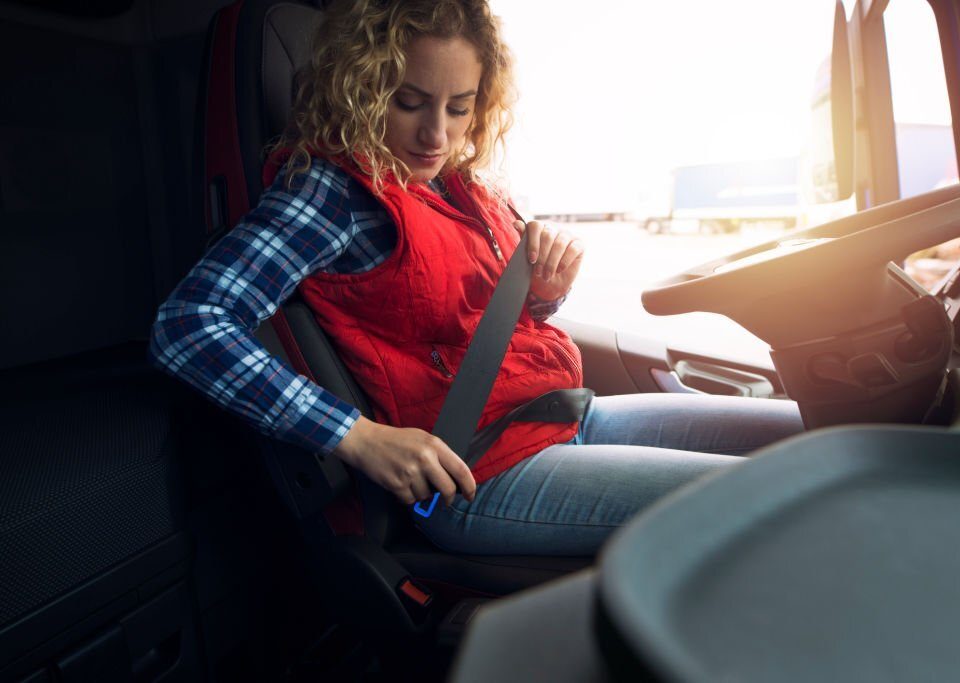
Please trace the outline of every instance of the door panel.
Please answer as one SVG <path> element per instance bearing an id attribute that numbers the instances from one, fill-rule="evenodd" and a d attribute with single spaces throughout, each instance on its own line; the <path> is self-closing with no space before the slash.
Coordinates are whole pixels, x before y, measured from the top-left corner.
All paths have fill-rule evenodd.
<path id="1" fill-rule="evenodd" d="M 783 388 L 769 355 L 760 348 L 717 349 L 715 353 L 704 353 L 705 343 L 700 339 L 658 339 L 561 319 L 552 319 L 550 323 L 568 332 L 580 348 L 584 365 L 584 384 L 601 395 L 644 392 L 710 393 L 714 394 L 784 398 Z"/>

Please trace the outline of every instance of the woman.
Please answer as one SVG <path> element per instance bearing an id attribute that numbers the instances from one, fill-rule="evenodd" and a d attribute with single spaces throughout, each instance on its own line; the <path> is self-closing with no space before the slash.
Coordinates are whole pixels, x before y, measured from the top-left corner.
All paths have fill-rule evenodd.
<path id="1" fill-rule="evenodd" d="M 480 428 L 548 390 L 581 386 L 580 352 L 566 335 L 543 321 L 559 307 L 577 276 L 584 251 L 575 238 L 536 222 L 514 222 L 506 202 L 477 175 L 488 164 L 510 123 L 511 63 L 485 0 L 362 0 L 334 4 L 327 14 L 295 103 L 291 124 L 265 167 L 266 190 L 257 207 L 192 270 L 159 311 L 151 346 L 156 362 L 271 436 L 336 455 L 408 504 L 440 491 L 447 505 L 419 524 L 438 546 L 467 553 L 592 554 L 614 528 L 661 495 L 706 473 L 737 462 L 736 456 L 803 429 L 794 403 L 701 396 L 637 395 L 595 398 L 581 421 L 570 423 L 513 423 L 471 470 L 439 439 L 429 434 L 472 333 L 522 232 L 530 231 L 528 257 L 534 265 L 531 292 L 480 423 Z M 271 357 L 251 334 L 297 287 L 369 398 L 377 419 L 373 421 Z"/>

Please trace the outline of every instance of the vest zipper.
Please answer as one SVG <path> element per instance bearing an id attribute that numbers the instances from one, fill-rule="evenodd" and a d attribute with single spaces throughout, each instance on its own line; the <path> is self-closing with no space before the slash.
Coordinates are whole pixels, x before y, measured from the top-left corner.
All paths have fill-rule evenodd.
<path id="1" fill-rule="evenodd" d="M 499 244 L 492 230 L 486 221 L 480 220 L 480 222 L 488 235 L 491 247 L 495 256 L 500 263 L 504 262 L 505 260 Z M 475 197 L 466 192 L 467 200 L 473 205 L 474 209 L 478 215 L 482 215 Z"/>
<path id="2" fill-rule="evenodd" d="M 439 352 L 436 348 L 433 348 L 430 355 L 434 366 L 438 368 L 442 372 L 445 377 L 451 378 L 454 376 L 446 366 Z"/>
<path id="3" fill-rule="evenodd" d="M 487 236 L 492 251 L 499 262 L 505 262 L 501 248 L 491 228 L 483 221 L 473 218 L 458 210 L 452 212 L 445 202 L 438 202 L 428 195 L 422 194 L 423 199 L 429 203 L 435 208 L 450 217 L 460 219 L 465 219 L 474 225 L 478 225 L 483 228 Z M 469 200 L 473 203 L 476 209 L 476 203 L 473 197 L 468 195 Z"/>
<path id="4" fill-rule="evenodd" d="M 498 242 L 491 228 L 484 223 L 484 227 L 486 230 L 490 239 L 491 246 L 496 257 L 500 262 L 504 262 L 504 258 Z"/>

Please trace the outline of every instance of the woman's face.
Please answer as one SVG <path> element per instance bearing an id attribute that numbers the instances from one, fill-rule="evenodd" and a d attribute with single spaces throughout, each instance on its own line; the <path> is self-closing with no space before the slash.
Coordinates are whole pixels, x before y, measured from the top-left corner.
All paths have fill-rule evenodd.
<path id="1" fill-rule="evenodd" d="M 473 118 L 476 97 L 483 69 L 473 45 L 462 38 L 443 39 L 423 36 L 412 41 L 406 56 L 406 69 L 402 84 L 391 100 L 388 111 L 385 143 L 392 153 L 409 167 L 414 181 L 425 182 L 435 177 L 451 154 L 460 149 L 466 132 Z"/>

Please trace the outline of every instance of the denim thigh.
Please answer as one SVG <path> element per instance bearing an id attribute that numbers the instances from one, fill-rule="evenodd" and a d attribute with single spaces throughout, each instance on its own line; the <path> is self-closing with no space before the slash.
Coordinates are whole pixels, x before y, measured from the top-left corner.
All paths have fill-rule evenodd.
<path id="1" fill-rule="evenodd" d="M 471 504 L 460 496 L 450 507 L 437 507 L 430 519 L 418 521 L 422 531 L 438 546 L 452 552 L 482 554 L 593 555 L 615 529 L 655 501 L 684 484 L 743 461 L 737 456 L 804 430 L 795 402 L 688 394 L 639 394 L 594 398 L 575 437 L 567 444 L 551 446 L 479 485 L 476 498 Z"/>

